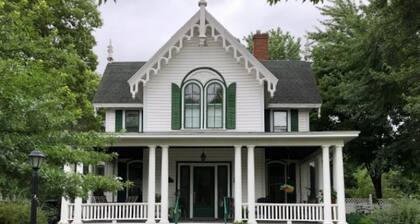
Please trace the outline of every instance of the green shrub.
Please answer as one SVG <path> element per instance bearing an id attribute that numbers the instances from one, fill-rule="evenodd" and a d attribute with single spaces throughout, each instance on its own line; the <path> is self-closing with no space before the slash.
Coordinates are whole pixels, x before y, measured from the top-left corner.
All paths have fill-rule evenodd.
<path id="1" fill-rule="evenodd" d="M 346 215 L 346 220 L 348 224 L 374 224 L 372 220 L 368 217 L 368 215 L 360 213 L 351 213 Z"/>
<path id="2" fill-rule="evenodd" d="M 26 224 L 30 222 L 30 211 L 31 207 L 29 202 L 0 202 L 0 223 L 3 224 Z M 47 224 L 47 218 L 44 212 L 40 209 L 38 209 L 37 217 L 38 221 L 39 224 Z"/>
<path id="3" fill-rule="evenodd" d="M 420 200 L 404 198 L 397 200 L 393 200 L 389 206 L 386 206 L 382 209 L 376 209 L 370 216 L 371 220 L 375 223 L 388 224 L 420 224 Z"/>

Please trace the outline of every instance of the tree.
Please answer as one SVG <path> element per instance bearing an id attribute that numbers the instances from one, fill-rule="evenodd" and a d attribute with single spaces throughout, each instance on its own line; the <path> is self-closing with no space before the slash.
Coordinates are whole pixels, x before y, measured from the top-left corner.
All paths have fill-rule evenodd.
<path id="1" fill-rule="evenodd" d="M 301 45 L 300 42 L 300 38 L 296 38 L 292 36 L 289 32 L 284 32 L 279 28 L 275 29 L 268 30 L 269 38 L 269 54 L 270 60 L 300 60 L 300 49 Z M 252 52 L 253 50 L 253 36 L 255 34 L 251 32 L 248 36 L 244 37 L 243 39 L 247 44 L 248 49 Z"/>
<path id="2" fill-rule="evenodd" d="M 70 196 L 80 195 L 85 197 L 89 190 L 101 189 L 114 191 L 123 188 L 123 184 L 111 178 L 89 175 L 65 174 L 63 170 L 63 163 L 83 163 L 87 165 L 94 165 L 101 161 L 107 161 L 114 158 L 115 154 L 107 153 L 106 148 L 113 140 L 94 131 L 100 128 L 99 119 L 94 116 L 91 101 L 98 82 L 98 76 L 94 71 L 97 64 L 96 57 L 92 51 L 95 41 L 91 32 L 102 24 L 94 1 L 78 0 L 53 0 L 47 1 L 41 0 L 23 1 L 0 1 L 0 171 L 0 190 L 3 195 L 29 196 L 31 170 L 27 157 L 31 150 L 38 148 L 48 156 L 41 170 L 41 201 L 46 198 L 56 198 L 62 194 Z"/>
<path id="3" fill-rule="evenodd" d="M 267 1 L 270 5 L 274 5 L 282 1 L 280 0 L 267 0 Z M 308 0 L 314 4 L 317 4 L 321 2 L 322 4 L 323 0 Z M 302 2 L 306 2 L 306 0 L 302 0 Z"/>
<path id="4" fill-rule="evenodd" d="M 323 118 L 317 121 L 316 129 L 343 130 L 361 130 L 360 136 L 349 144 L 346 151 L 353 162 L 363 165 L 368 170 L 378 198 L 382 198 L 382 175 L 395 167 L 410 172 L 418 173 L 419 168 L 413 156 L 419 155 L 419 136 L 413 133 L 419 133 L 419 117 L 416 113 L 418 94 L 419 48 L 420 44 L 418 30 L 420 26 L 418 13 L 419 7 L 419 1 L 393 1 L 371 0 L 369 5 L 356 6 L 351 0 L 334 0 L 332 5 L 321 8 L 321 13 L 329 18 L 322 22 L 325 29 L 309 34 L 309 38 L 313 41 L 312 58 L 314 62 L 313 68 L 317 76 L 323 100 Z"/>

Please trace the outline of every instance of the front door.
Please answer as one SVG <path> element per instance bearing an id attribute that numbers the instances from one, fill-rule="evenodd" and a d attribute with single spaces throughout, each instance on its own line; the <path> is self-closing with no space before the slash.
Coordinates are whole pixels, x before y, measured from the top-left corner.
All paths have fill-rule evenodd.
<path id="1" fill-rule="evenodd" d="M 186 162 L 178 163 L 178 180 L 177 191 L 180 195 L 179 205 L 181 208 L 182 218 L 187 219 L 211 220 L 212 219 L 223 218 L 223 197 L 230 197 L 230 188 L 231 184 L 230 173 L 230 164 L 226 162 L 202 163 Z"/>
<path id="2" fill-rule="evenodd" d="M 215 207 L 215 167 L 204 167 L 206 166 L 201 167 L 197 166 L 198 167 L 193 167 L 194 171 L 193 172 L 194 176 L 193 181 L 193 216 L 196 218 L 207 218 L 214 217 Z"/>

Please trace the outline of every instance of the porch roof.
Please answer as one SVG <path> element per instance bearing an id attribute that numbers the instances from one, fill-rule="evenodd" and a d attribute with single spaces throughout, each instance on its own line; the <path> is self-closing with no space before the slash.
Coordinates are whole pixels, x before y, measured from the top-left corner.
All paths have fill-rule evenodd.
<path id="1" fill-rule="evenodd" d="M 271 133 L 273 132 L 220 132 L 198 131 L 179 131 L 175 132 L 159 132 L 137 133 L 119 133 L 116 135 L 117 139 L 116 143 L 112 146 L 137 146 L 160 145 L 197 147 L 204 146 L 222 147 L 238 145 L 254 145 L 258 147 L 283 146 L 311 146 L 334 145 L 343 145 L 347 142 L 355 138 L 359 135 L 360 131 L 325 131 L 303 132 Z"/>

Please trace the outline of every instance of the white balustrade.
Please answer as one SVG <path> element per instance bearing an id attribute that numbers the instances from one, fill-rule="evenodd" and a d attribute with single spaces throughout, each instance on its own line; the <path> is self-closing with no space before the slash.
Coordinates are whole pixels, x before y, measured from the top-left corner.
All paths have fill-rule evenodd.
<path id="1" fill-rule="evenodd" d="M 68 204 L 68 220 L 73 220 L 74 218 L 74 204 Z"/>
<path id="2" fill-rule="evenodd" d="M 86 203 L 81 206 L 82 221 L 116 220 L 147 220 L 147 211 L 148 213 L 147 203 Z M 158 220 L 161 218 L 161 203 L 155 203 L 155 219 Z M 69 220 L 73 220 L 74 216 L 74 204 L 69 204 L 68 207 Z"/>
<path id="3" fill-rule="evenodd" d="M 333 221 L 337 221 L 339 216 L 338 215 L 339 211 L 338 210 L 338 205 L 336 204 L 332 204 L 332 219 Z"/>
<path id="4" fill-rule="evenodd" d="M 316 222 L 320 222 L 324 221 L 324 204 L 291 204 L 269 203 L 255 203 L 255 213 L 256 220 L 261 221 L 283 221 Z M 335 222 L 338 218 L 338 208 L 336 204 L 332 204 L 332 218 Z M 243 215 L 242 217 L 245 221 L 248 217 L 248 206 L 245 202 L 242 206 Z"/>
<path id="5" fill-rule="evenodd" d="M 247 220 L 248 218 L 248 205 L 247 203 L 243 203 L 242 206 L 242 211 L 241 209 L 242 213 L 242 218 L 243 220 Z"/>

